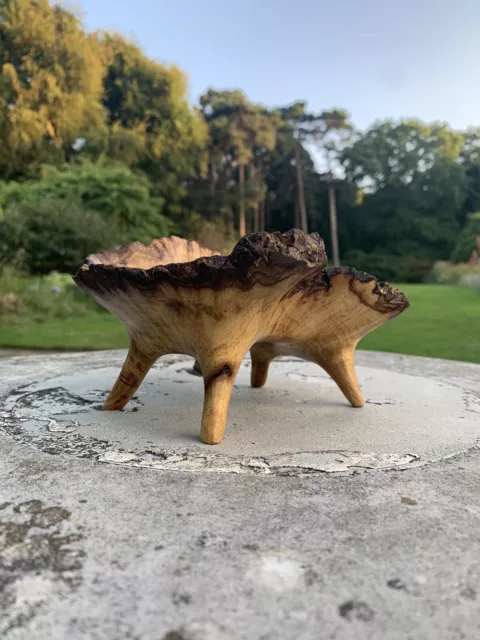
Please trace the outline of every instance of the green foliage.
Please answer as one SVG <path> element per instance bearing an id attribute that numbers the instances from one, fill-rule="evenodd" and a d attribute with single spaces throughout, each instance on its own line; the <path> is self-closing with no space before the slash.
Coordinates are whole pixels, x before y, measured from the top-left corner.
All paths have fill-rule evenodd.
<path id="1" fill-rule="evenodd" d="M 367 252 L 376 252 L 397 256 L 408 256 L 433 262 L 450 254 L 459 228 L 459 212 L 462 208 L 465 196 L 466 180 L 464 169 L 457 161 L 460 150 L 461 136 L 442 125 L 429 126 L 416 122 L 392 123 L 388 121 L 375 126 L 343 152 L 343 160 L 349 181 L 359 185 L 365 190 L 362 203 L 351 208 L 345 215 L 344 224 L 349 227 L 349 241 L 357 248 Z"/>
<path id="2" fill-rule="evenodd" d="M 373 191 L 389 186 L 411 185 L 436 164 L 439 158 L 456 160 L 460 153 L 463 140 L 462 134 L 451 130 L 447 125 L 435 123 L 430 125 L 414 120 L 407 120 L 398 122 L 386 121 L 374 124 L 364 135 L 359 135 L 357 140 L 343 152 L 342 161 L 349 179 L 358 183 L 363 183 Z"/>
<path id="3" fill-rule="evenodd" d="M 459 159 L 465 172 L 466 178 L 466 192 L 464 205 L 458 216 L 462 225 L 465 224 L 467 214 L 471 212 L 480 210 L 480 128 L 470 127 L 464 134 L 464 139 Z"/>
<path id="4" fill-rule="evenodd" d="M 298 191 L 297 184 L 296 166 L 293 161 L 295 157 L 295 140 L 291 131 L 287 130 L 280 133 L 275 150 L 269 154 L 265 161 L 265 179 L 268 191 L 266 205 L 267 213 L 266 217 L 268 228 L 278 230 L 285 231 L 293 227 L 301 228 L 300 213 L 296 204 Z M 301 147 L 299 155 L 303 174 L 304 198 L 310 226 L 314 229 L 323 231 L 328 223 L 324 215 L 326 211 L 323 207 L 325 203 L 323 198 L 325 186 L 319 178 L 311 156 L 307 150 Z"/>
<path id="5" fill-rule="evenodd" d="M 32 277 L 12 268 L 0 268 L 0 302 L 4 296 L 14 294 L 19 302 L 18 311 L 7 316 L 0 313 L 0 323 L 16 325 L 26 320 L 38 322 L 47 322 L 52 318 L 64 318 L 84 316 L 101 309 L 92 299 L 85 295 L 76 286 L 69 275 L 54 272 L 44 276 Z"/>
<path id="6" fill-rule="evenodd" d="M 396 282 L 417 283 L 425 282 L 431 269 L 432 265 L 431 261 L 427 259 L 417 258 L 415 257 L 405 256 L 400 259 L 400 265 L 398 273 L 396 277 Z"/>
<path id="7" fill-rule="evenodd" d="M 197 111 L 191 109 L 188 102 L 186 77 L 176 66 L 167 67 L 147 58 L 136 44 L 126 41 L 121 35 L 102 33 L 99 39 L 104 51 L 105 66 L 103 103 L 107 116 L 107 126 L 96 139 L 87 140 L 84 151 L 97 158 L 99 153 L 105 153 L 112 158 L 144 172 L 153 183 L 155 194 L 162 198 L 166 214 L 182 220 L 187 194 L 186 181 L 195 177 L 199 173 L 206 143 L 207 129 L 203 119 Z"/>
<path id="8" fill-rule="evenodd" d="M 262 107 L 251 103 L 241 91 L 217 91 L 210 89 L 207 93 L 200 97 L 200 104 L 205 120 L 209 126 L 210 138 L 212 143 L 211 154 L 219 156 L 231 155 L 233 160 L 246 166 L 261 150 L 272 150 L 275 145 L 275 116 Z"/>
<path id="9" fill-rule="evenodd" d="M 288 125 L 292 131 L 295 138 L 299 139 L 302 143 L 320 143 L 324 141 L 332 131 L 351 131 L 353 127 L 349 121 L 350 115 L 346 110 L 337 108 L 326 110 L 316 113 L 307 111 L 307 103 L 303 101 L 298 101 L 288 106 L 278 110 L 284 123 Z"/>
<path id="10" fill-rule="evenodd" d="M 193 110 L 188 102 L 186 77 L 180 69 L 150 60 L 138 45 L 117 33 L 87 33 L 78 17 L 64 7 L 44 0 L 4 0 L 0 5 L 0 249 L 3 260 L 20 261 L 33 272 L 72 269 L 85 254 L 107 246 L 176 233 L 195 238 L 217 250 L 226 250 L 240 233 L 261 230 L 286 230 L 294 226 L 321 232 L 331 256 L 336 248 L 330 226 L 335 219 L 331 196 L 335 195 L 341 258 L 387 279 L 421 280 L 432 262 L 452 255 L 455 260 L 468 260 L 477 232 L 467 214 L 480 208 L 480 129 L 457 132 L 445 124 L 409 120 L 377 122 L 364 133 L 354 131 L 348 112 L 340 108 L 312 111 L 304 101 L 273 109 L 251 102 L 241 90 L 207 90 Z"/>
<path id="11" fill-rule="evenodd" d="M 95 211 L 102 214 L 102 218 L 120 230 L 124 241 L 131 240 L 134 235 L 137 240 L 145 242 L 156 236 L 168 235 L 172 227 L 167 219 L 161 214 L 162 200 L 151 196 L 151 185 L 146 176 L 133 172 L 125 166 L 116 165 L 84 163 L 80 165 L 69 166 L 61 170 L 49 168 L 45 171 L 43 181 L 31 185 L 34 198 L 50 195 L 56 198 L 78 200 L 86 210 Z"/>
<path id="12" fill-rule="evenodd" d="M 238 226 L 240 235 L 247 231 L 246 207 L 250 207 L 258 213 L 264 202 L 266 191 L 263 166 L 266 157 L 275 147 L 277 128 L 280 123 L 280 117 L 274 112 L 269 112 L 263 107 L 251 103 L 241 91 L 217 91 L 210 89 L 200 99 L 201 110 L 209 131 L 209 143 L 207 152 L 209 193 L 211 198 L 210 211 L 216 206 L 223 211 L 230 210 L 235 202 L 238 210 Z M 256 215 L 250 230 L 258 231 L 263 224 Z M 237 186 L 232 179 L 237 179 Z M 244 172 L 248 169 L 246 179 Z"/>
<path id="13" fill-rule="evenodd" d="M 360 250 L 352 250 L 347 253 L 344 258 L 345 263 L 361 271 L 364 271 L 373 275 L 379 280 L 399 282 L 418 283 L 425 281 L 432 268 L 432 261 L 407 256 L 401 257 L 376 252 L 370 253 L 366 253 Z"/>
<path id="14" fill-rule="evenodd" d="M 479 244 L 480 232 L 480 213 L 475 213 L 469 215 L 466 225 L 459 233 L 451 256 L 451 260 L 456 263 L 463 262 L 467 262 L 475 249 L 480 250 Z"/>
<path id="15" fill-rule="evenodd" d="M 204 136 L 204 129 L 201 119 L 190 109 L 187 98 L 186 76 L 176 67 L 166 67 L 146 57 L 137 45 L 126 41 L 121 35 L 104 33 L 99 40 L 104 48 L 106 59 L 106 72 L 104 78 L 104 97 L 103 101 L 108 117 L 108 124 L 118 123 L 125 130 L 139 131 L 144 134 L 147 153 L 157 158 L 166 153 L 189 151 L 192 144 L 202 144 Z"/>
<path id="16" fill-rule="evenodd" d="M 19 264 L 32 273 L 47 273 L 53 270 L 71 272 L 76 269 L 84 257 L 90 253 L 110 245 L 118 232 L 113 226 L 98 213 L 85 211 L 76 200 L 59 199 L 48 196 L 34 201 L 30 200 L 17 201 L 8 205 L 4 219 L 0 224 L 0 264 Z"/>
<path id="17" fill-rule="evenodd" d="M 153 238 L 168 234 L 172 228 L 170 224 L 160 213 L 161 201 L 150 196 L 150 186 L 146 177 L 135 174 L 125 167 L 93 165 L 89 162 L 82 165 L 72 165 L 63 170 L 48 168 L 45 172 L 43 180 L 37 182 L 13 183 L 3 193 L 3 219 L 0 223 L 0 259 L 4 263 L 19 259 L 33 273 L 47 273 L 52 270 L 72 271 L 87 254 L 112 245 L 123 244 L 134 240 L 149 241 Z"/>
<path id="18" fill-rule="evenodd" d="M 185 75 L 176 67 L 166 67 L 146 57 L 136 45 L 127 41 L 119 34 L 87 34 L 78 18 L 59 4 L 50 5 L 49 0 L 5 0 L 0 6 L 0 149 L 0 176 L 11 179 L 36 176 L 41 163 L 60 165 L 75 158 L 79 153 L 96 160 L 102 154 L 145 172 L 155 183 L 156 195 L 162 196 L 174 214 L 185 194 L 181 179 L 196 175 L 205 143 L 206 127 L 198 112 L 191 109 L 188 101 Z M 172 189 L 173 177 L 179 178 L 176 189 Z"/>
<path id="19" fill-rule="evenodd" d="M 387 254 L 375 253 L 368 254 L 360 250 L 353 250 L 346 253 L 344 258 L 344 262 L 360 271 L 366 272 L 376 276 L 379 280 L 392 281 L 396 279 L 400 269 L 400 262 L 398 258 L 393 258 Z"/>
<path id="20" fill-rule="evenodd" d="M 5 0 L 0 6 L 0 67 L 2 71 L 0 85 L 0 172 L 5 178 L 32 173 L 43 162 L 60 163 L 72 153 L 72 146 L 78 137 L 88 135 L 102 126 L 104 117 L 101 103 L 103 68 L 102 57 L 96 38 L 85 33 L 78 18 L 58 4 L 51 6 L 47 0 Z"/>

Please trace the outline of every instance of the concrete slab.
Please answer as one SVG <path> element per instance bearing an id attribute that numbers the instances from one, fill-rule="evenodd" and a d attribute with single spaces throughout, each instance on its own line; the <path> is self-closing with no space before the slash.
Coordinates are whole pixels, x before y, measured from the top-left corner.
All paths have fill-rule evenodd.
<path id="1" fill-rule="evenodd" d="M 323 418 L 339 413 L 337 429 L 344 443 L 356 426 L 356 437 L 378 453 L 412 451 L 395 431 L 403 408 L 410 440 L 414 439 L 417 414 L 423 400 L 432 403 L 432 430 L 439 427 L 448 442 L 447 448 L 420 437 L 419 456 L 431 463 L 348 474 L 321 472 L 319 468 L 266 473 L 205 473 L 205 467 L 186 473 L 99 462 L 108 455 L 146 454 L 146 447 L 132 433 L 132 419 L 142 415 L 141 433 L 169 433 L 169 447 L 236 460 L 256 455 L 254 449 L 242 452 L 240 435 L 256 433 L 250 425 L 258 411 L 241 377 L 230 419 L 229 436 L 220 452 L 188 440 L 189 424 L 178 431 L 159 421 L 159 384 L 181 388 L 182 413 L 187 421 L 198 411 L 194 406 L 199 381 L 183 370 L 185 363 L 175 359 L 153 371 L 154 394 L 148 386 L 127 413 L 118 414 L 118 433 L 95 407 L 115 377 L 123 353 L 17 357 L 0 362 L 0 397 L 4 403 L 0 417 L 0 636 L 9 640 L 133 639 L 137 640 L 268 639 L 448 639 L 480 637 L 480 451 L 474 437 L 479 416 L 480 366 L 383 354 L 359 354 L 360 371 L 367 396 L 396 404 L 372 404 L 361 410 L 349 409 L 324 380 L 306 381 L 294 375 L 317 375 L 297 363 L 283 363 L 261 397 L 266 397 L 262 429 L 273 415 L 278 427 L 289 419 L 306 442 L 320 430 L 315 456 L 335 442 L 324 426 Z M 272 445 L 259 429 L 258 438 L 270 458 L 292 454 L 271 429 Z M 308 407 L 310 418 L 305 427 L 295 412 L 300 404 Z M 405 396 L 386 384 L 398 371 Z M 298 403 L 288 403 L 286 396 L 269 392 L 276 389 L 287 390 Z M 427 434 L 428 414 L 422 412 L 419 431 Z M 377 426 L 372 432 L 369 419 L 357 424 L 363 414 L 371 416 Z M 452 412 L 444 423 L 437 404 Z M 455 423 L 452 407 L 458 410 L 456 442 L 452 435 Z M 245 423 L 241 408 L 249 401 L 251 409 Z M 391 443 L 381 429 L 390 424 Z M 286 402 L 278 412 L 278 395 Z M 384 379 L 384 388 L 369 386 Z M 168 371 L 172 379 L 156 380 Z M 319 394 L 325 402 L 312 406 Z M 159 439 L 154 449 L 167 448 Z M 87 358 L 90 379 L 84 378 Z"/>
<path id="2" fill-rule="evenodd" d="M 472 447 L 480 436 L 480 401 L 474 393 L 465 388 L 419 375 L 369 367 L 358 367 L 358 375 L 368 402 L 363 409 L 351 409 L 332 379 L 316 365 L 295 359 L 285 359 L 272 362 L 267 387 L 253 390 L 249 385 L 250 361 L 245 361 L 236 380 L 225 439 L 214 448 L 201 444 L 198 438 L 203 399 L 203 380 L 192 374 L 192 360 L 180 357 L 162 359 L 150 372 L 131 403 L 121 412 L 104 412 L 100 407 L 118 375 L 119 367 L 111 364 L 106 355 L 103 363 L 91 364 L 91 354 L 75 357 L 75 369 L 72 373 L 70 359 L 57 360 L 55 375 L 43 373 L 41 365 L 37 367 L 35 381 L 12 388 L 1 405 L 0 424 L 21 428 L 24 439 L 45 450 L 55 449 L 84 456 L 89 450 L 103 462 L 161 469 L 266 474 L 342 472 L 424 464 L 463 452 Z M 27 377 L 32 365 L 28 361 L 24 373 Z"/>

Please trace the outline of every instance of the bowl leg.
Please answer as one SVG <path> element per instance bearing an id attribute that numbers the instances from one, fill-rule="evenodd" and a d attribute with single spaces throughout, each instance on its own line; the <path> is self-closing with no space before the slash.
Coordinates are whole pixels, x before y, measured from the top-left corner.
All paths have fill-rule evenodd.
<path id="1" fill-rule="evenodd" d="M 218 367 L 207 367 L 202 361 L 201 366 L 203 372 L 205 391 L 204 402 L 201 426 L 200 438 L 203 443 L 212 445 L 220 443 L 223 439 L 229 405 L 231 397 L 234 382 L 241 362 L 236 363 L 235 365 L 225 364 Z"/>
<path id="2" fill-rule="evenodd" d="M 365 401 L 359 385 L 354 365 L 354 348 L 339 347 L 336 349 L 319 351 L 314 360 L 332 377 L 344 395 L 353 407 L 363 407 Z"/>
<path id="3" fill-rule="evenodd" d="M 158 355 L 146 354 L 138 349 L 134 341 L 132 340 L 128 354 L 124 364 L 116 382 L 104 404 L 104 410 L 121 410 L 127 404 L 138 388 L 150 369 L 159 357 Z"/>

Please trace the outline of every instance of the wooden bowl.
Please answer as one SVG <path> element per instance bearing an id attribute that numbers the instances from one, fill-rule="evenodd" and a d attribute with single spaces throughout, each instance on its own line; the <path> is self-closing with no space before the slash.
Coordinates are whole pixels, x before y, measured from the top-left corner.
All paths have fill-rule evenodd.
<path id="1" fill-rule="evenodd" d="M 234 380 L 245 354 L 251 349 L 252 365 L 252 386 L 259 387 L 265 383 L 271 360 L 280 355 L 294 355 L 317 363 L 329 373 L 353 406 L 359 407 L 364 404 L 354 369 L 354 350 L 359 340 L 367 333 L 399 314 L 409 306 L 407 298 L 397 290 L 367 274 L 349 268 L 327 269 L 324 243 L 318 235 L 292 230 L 286 233 L 257 233 L 242 237 L 229 256 L 215 255 L 195 243 L 176 238 L 165 238 L 154 241 L 148 248 L 138 242 L 116 250 L 88 256 L 73 279 L 78 285 L 125 324 L 130 338 L 130 347 L 124 366 L 103 407 L 108 410 L 121 410 L 131 398 L 151 367 L 160 356 L 175 353 L 193 356 L 204 380 L 205 394 L 200 437 L 205 444 L 216 444 L 222 440 Z"/>

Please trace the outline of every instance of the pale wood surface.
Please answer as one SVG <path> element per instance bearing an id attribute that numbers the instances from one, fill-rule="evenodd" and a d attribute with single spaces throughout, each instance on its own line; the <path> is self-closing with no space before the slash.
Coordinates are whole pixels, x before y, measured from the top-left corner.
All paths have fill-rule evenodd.
<path id="1" fill-rule="evenodd" d="M 365 404 L 354 369 L 354 350 L 359 340 L 367 333 L 403 311 L 408 305 L 408 300 L 398 291 L 372 277 L 347 268 L 327 269 L 324 244 L 317 234 L 306 235 L 297 230 L 284 234 L 253 234 L 242 239 L 228 257 L 212 257 L 210 252 L 178 238 L 157 240 L 149 248 L 137 243 L 126 248 L 89 257 L 75 277 L 76 283 L 124 322 L 130 337 L 130 350 L 118 379 L 105 403 L 105 409 L 121 409 L 127 404 L 156 360 L 163 355 L 174 353 L 190 355 L 196 359 L 195 368 L 204 378 L 205 394 L 200 437 L 205 444 L 216 444 L 222 440 L 234 381 L 245 354 L 250 350 L 252 358 L 252 387 L 261 387 L 266 383 L 270 361 L 279 356 L 294 355 L 317 363 L 333 378 L 354 408 Z M 157 261 L 174 259 L 177 264 Z M 188 262 L 192 255 L 199 259 Z"/>

